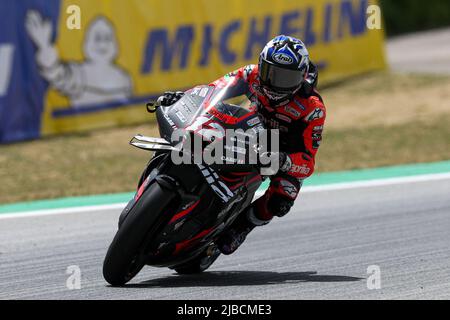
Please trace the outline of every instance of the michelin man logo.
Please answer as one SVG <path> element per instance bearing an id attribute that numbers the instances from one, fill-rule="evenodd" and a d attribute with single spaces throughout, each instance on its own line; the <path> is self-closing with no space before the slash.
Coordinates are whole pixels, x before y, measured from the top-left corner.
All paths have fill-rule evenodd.
<path id="1" fill-rule="evenodd" d="M 25 24 L 29 36 L 37 48 L 36 58 L 40 71 L 41 76 L 49 82 L 51 86 L 69 98 L 72 107 L 78 107 L 116 101 L 125 101 L 132 95 L 132 83 L 129 73 L 115 63 L 118 53 L 118 45 L 113 24 L 103 16 L 99 16 L 92 20 L 86 31 L 83 46 L 85 58 L 82 62 L 66 61 L 61 60 L 55 47 L 51 42 L 52 31 L 52 25 L 50 21 L 45 19 L 36 10 L 30 10 L 27 14 Z"/>

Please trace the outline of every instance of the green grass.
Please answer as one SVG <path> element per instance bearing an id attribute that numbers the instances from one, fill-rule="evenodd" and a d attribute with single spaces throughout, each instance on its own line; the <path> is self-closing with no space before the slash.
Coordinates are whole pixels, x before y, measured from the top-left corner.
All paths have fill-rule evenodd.
<path id="1" fill-rule="evenodd" d="M 399 164 L 429 162 L 445 160 L 450 159 L 450 114 L 442 117 L 436 117 L 426 122 L 411 122 L 389 126 L 373 126 L 366 128 L 353 128 L 330 130 L 325 132 L 324 139 L 317 156 L 317 170 L 322 172 L 377 167 Z"/>

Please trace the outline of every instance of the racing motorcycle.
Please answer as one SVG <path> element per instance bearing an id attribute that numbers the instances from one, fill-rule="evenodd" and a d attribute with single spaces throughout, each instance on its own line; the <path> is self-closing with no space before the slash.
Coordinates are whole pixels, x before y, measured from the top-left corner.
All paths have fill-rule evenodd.
<path id="1" fill-rule="evenodd" d="M 246 152 L 255 147 L 248 138 L 249 132 L 255 135 L 265 129 L 256 112 L 225 99 L 230 89 L 226 86 L 220 88 L 213 85 L 197 86 L 187 92 L 175 104 L 166 107 L 155 104 L 147 104 L 147 110 L 156 114 L 160 137 L 134 136 L 129 143 L 133 146 L 145 150 L 154 152 L 140 178 L 136 193 L 123 210 L 119 217 L 118 230 L 108 249 L 103 265 L 103 275 L 106 281 L 114 286 L 121 286 L 131 280 L 145 265 L 170 268 L 181 274 L 199 273 L 210 267 L 220 254 L 215 242 L 243 210 L 248 207 L 265 177 L 261 173 L 261 165 L 241 161 L 238 153 Z M 239 141 L 246 147 L 224 146 L 229 151 L 226 156 L 222 155 L 223 163 L 215 164 L 207 164 L 202 161 L 193 161 L 182 164 L 173 162 L 173 155 L 187 155 L 183 148 L 195 137 L 202 137 L 202 151 L 221 139 L 228 128 L 242 133 L 234 138 L 234 142 Z M 178 141 L 173 141 L 174 131 L 182 131 Z"/>

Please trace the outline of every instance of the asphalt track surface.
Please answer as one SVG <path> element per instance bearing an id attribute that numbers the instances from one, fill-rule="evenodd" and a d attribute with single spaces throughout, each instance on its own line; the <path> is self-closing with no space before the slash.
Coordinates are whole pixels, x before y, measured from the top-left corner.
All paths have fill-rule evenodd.
<path id="1" fill-rule="evenodd" d="M 243 246 L 233 256 L 221 256 L 206 273 L 194 276 L 179 276 L 169 269 L 147 267 L 124 288 L 114 288 L 107 285 L 101 274 L 102 262 L 108 246 L 114 235 L 120 210 L 108 210 L 56 215 L 0 219 L 0 299 L 408 299 L 450 299 L 450 179 L 435 181 L 304 193 L 288 215 L 252 232 Z M 450 28 L 391 39 L 387 44 L 387 56 L 392 69 L 396 71 L 450 73 Z M 81 289 L 69 290 L 65 284 L 69 276 L 65 271 L 72 265 L 80 266 L 81 274 Z M 369 290 L 367 286 L 368 266 L 379 266 L 382 289 Z M 427 50 L 416 50 L 425 46 Z"/>
<path id="2" fill-rule="evenodd" d="M 220 257 L 206 273 L 192 276 L 179 276 L 169 269 L 147 267 L 124 288 L 110 288 L 101 276 L 102 262 L 107 248 L 116 230 L 118 210 L 18 218 L 0 219 L 0 299 L 423 299 L 450 299 L 450 178 L 441 180 L 382 186 L 304 193 L 287 216 L 257 229 L 250 234 L 245 244 L 233 255 Z M 81 290 L 68 290 L 66 268 L 71 265 L 78 265 L 81 271 Z M 380 269 L 381 289 L 369 290 L 367 286 L 367 267 L 377 265 Z"/>

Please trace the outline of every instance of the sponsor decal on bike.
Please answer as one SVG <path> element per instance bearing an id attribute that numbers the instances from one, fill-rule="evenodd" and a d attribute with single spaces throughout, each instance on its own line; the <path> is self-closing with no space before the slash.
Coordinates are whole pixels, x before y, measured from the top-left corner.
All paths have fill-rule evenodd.
<path id="1" fill-rule="evenodd" d="M 187 119 L 186 119 L 181 111 L 177 110 L 175 113 L 175 114 L 182 123 L 185 123 Z"/>
<path id="2" fill-rule="evenodd" d="M 205 87 L 206 88 L 202 88 L 199 93 L 199 96 L 204 97 L 206 97 L 207 93 L 208 95 L 209 88 Z"/>
<path id="3" fill-rule="evenodd" d="M 178 230 L 185 222 L 186 220 L 184 219 L 174 225 L 174 230 Z"/>
<path id="4" fill-rule="evenodd" d="M 163 115 L 166 120 L 173 129 L 176 129 L 177 127 L 173 121 L 167 113 L 164 113 Z"/>
<path id="5" fill-rule="evenodd" d="M 229 150 L 234 153 L 235 152 L 240 154 L 245 155 L 247 154 L 247 150 L 245 148 L 241 147 L 225 145 L 224 148 L 227 150 Z"/>
<path id="6" fill-rule="evenodd" d="M 201 87 L 194 87 L 192 90 L 191 94 L 194 95 L 198 95 L 200 91 Z"/>
<path id="7" fill-rule="evenodd" d="M 258 117 L 255 117 L 247 121 L 247 123 L 249 126 L 253 126 L 260 123 L 260 121 Z"/>
<path id="8" fill-rule="evenodd" d="M 226 184 L 222 182 L 216 172 L 212 168 L 204 166 L 205 165 L 197 164 L 198 167 L 205 178 L 207 182 L 219 198 L 225 203 L 229 202 L 234 196 L 234 193 L 230 190 Z"/>

